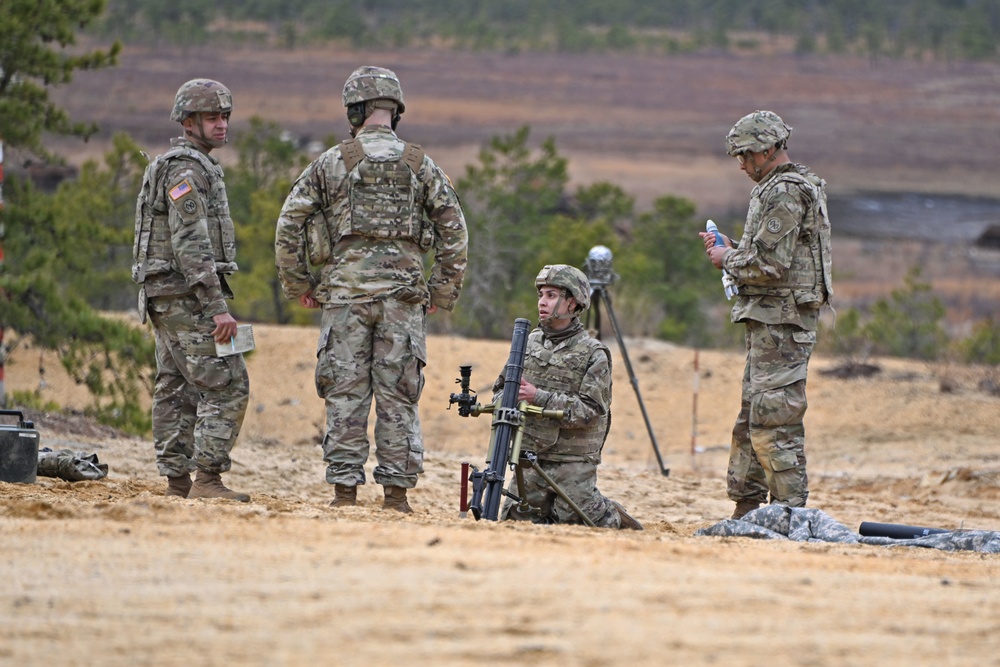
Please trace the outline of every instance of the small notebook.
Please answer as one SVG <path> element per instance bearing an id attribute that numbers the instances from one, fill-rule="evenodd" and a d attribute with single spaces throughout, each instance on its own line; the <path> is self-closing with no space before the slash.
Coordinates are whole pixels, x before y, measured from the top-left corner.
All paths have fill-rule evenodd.
<path id="1" fill-rule="evenodd" d="M 243 324 L 237 326 L 237 332 L 236 336 L 226 343 L 216 343 L 216 352 L 217 356 L 221 357 L 244 353 L 248 352 L 255 349 L 255 343 L 251 324 Z"/>

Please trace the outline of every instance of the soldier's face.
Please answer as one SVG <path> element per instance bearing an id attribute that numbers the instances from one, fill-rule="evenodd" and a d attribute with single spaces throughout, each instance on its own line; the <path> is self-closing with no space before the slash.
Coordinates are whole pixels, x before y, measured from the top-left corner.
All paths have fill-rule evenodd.
<path id="1" fill-rule="evenodd" d="M 569 325 L 574 315 L 576 308 L 576 300 L 562 288 L 550 286 L 542 286 L 538 291 L 538 308 L 540 321 L 557 330 Z"/>
<path id="2" fill-rule="evenodd" d="M 229 112 L 222 113 L 218 112 L 204 112 L 194 114 L 185 119 L 184 123 L 188 136 L 208 150 L 224 146 L 228 140 L 228 124 L 230 116 Z"/>
<path id="3" fill-rule="evenodd" d="M 756 162 L 758 154 L 746 151 L 738 154 L 735 157 L 742 171 L 750 178 L 756 180 L 754 172 L 756 167 Z"/>
<path id="4" fill-rule="evenodd" d="M 746 151 L 735 156 L 740 166 L 740 168 L 752 181 L 759 182 L 773 167 L 773 161 L 768 159 L 769 153 L 758 153 Z"/>

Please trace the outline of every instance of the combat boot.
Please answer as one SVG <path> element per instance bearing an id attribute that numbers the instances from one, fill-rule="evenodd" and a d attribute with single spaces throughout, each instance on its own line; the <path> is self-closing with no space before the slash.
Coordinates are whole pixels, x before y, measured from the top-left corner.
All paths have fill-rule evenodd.
<path id="1" fill-rule="evenodd" d="M 250 496 L 243 493 L 236 492 L 223 485 L 220 474 L 216 472 L 207 472 L 200 469 L 197 474 L 188 496 L 190 498 L 219 498 L 244 502 L 249 502 Z"/>
<path id="2" fill-rule="evenodd" d="M 339 484 L 335 484 L 335 499 L 330 503 L 330 507 L 338 507 L 353 506 L 357 505 L 357 486 L 350 486 Z"/>
<path id="3" fill-rule="evenodd" d="M 167 497 L 176 497 L 187 498 L 192 487 L 192 482 L 189 472 L 178 476 L 167 476 L 168 486 L 164 495 Z"/>
<path id="4" fill-rule="evenodd" d="M 750 500 L 742 500 L 737 501 L 735 510 L 731 518 L 734 519 L 740 519 L 748 513 L 759 508 L 760 504 L 759 502 Z"/>
<path id="5" fill-rule="evenodd" d="M 633 517 L 629 515 L 621 504 L 616 501 L 611 501 L 619 515 L 619 529 L 643 530 L 643 526 Z"/>
<path id="6" fill-rule="evenodd" d="M 409 505 L 406 498 L 407 489 L 403 487 L 389 486 L 385 486 L 384 489 L 385 496 L 383 504 L 383 509 L 392 509 L 404 513 L 412 513 L 412 509 Z"/>

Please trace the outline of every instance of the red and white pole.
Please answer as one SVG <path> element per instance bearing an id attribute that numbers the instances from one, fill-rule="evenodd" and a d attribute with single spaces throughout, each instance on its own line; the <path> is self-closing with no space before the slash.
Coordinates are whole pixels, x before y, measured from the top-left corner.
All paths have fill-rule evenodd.
<path id="1" fill-rule="evenodd" d="M 0 138 L 0 272 L 3 272 L 4 260 L 4 256 L 3 241 L 5 229 L 4 230 L 3 211 L 4 204 L 3 193 L 3 183 L 4 179 L 3 170 L 3 142 Z M 6 353 L 6 349 L 4 345 L 4 329 L 3 322 L 0 320 L 0 408 L 6 408 L 6 398 L 4 374 L 4 368 Z M 0 292 L 0 298 L 4 298 L 2 292 Z"/>
<path id="2" fill-rule="evenodd" d="M 697 452 L 697 406 L 700 380 L 699 367 L 699 350 L 695 348 L 694 355 L 693 395 L 690 454 L 693 458 Z"/>

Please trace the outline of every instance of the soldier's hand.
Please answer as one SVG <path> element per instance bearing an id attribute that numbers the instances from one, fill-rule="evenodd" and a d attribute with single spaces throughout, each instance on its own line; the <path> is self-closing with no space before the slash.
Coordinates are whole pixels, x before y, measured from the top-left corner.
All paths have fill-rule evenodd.
<path id="1" fill-rule="evenodd" d="M 522 379 L 519 387 L 518 398 L 519 401 L 525 401 L 530 405 L 537 394 L 538 390 L 536 386 L 526 380 Z"/>
<path id="2" fill-rule="evenodd" d="M 715 246 L 716 238 L 716 234 L 709 232 L 699 232 L 699 236 L 701 237 L 707 252 L 708 250 Z M 732 247 L 732 242 L 726 235 L 719 233 L 726 247 Z"/>
<path id="3" fill-rule="evenodd" d="M 312 296 L 312 290 L 303 294 L 298 297 L 298 301 L 300 305 L 306 308 L 311 309 L 319 308 L 320 306 L 319 302 Z"/>
<path id="4" fill-rule="evenodd" d="M 212 319 L 216 326 L 212 333 L 214 340 L 218 343 L 226 343 L 236 336 L 237 330 L 237 322 L 228 312 L 215 315 Z"/>
<path id="5" fill-rule="evenodd" d="M 723 269 L 723 261 L 725 254 L 729 248 L 725 246 L 713 246 L 706 251 L 713 265 L 718 269 Z"/>

